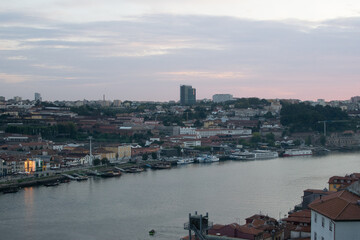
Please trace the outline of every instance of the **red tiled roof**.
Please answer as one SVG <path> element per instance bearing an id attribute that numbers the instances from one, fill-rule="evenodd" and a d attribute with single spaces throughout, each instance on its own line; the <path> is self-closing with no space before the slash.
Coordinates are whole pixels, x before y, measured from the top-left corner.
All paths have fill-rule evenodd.
<path id="1" fill-rule="evenodd" d="M 360 173 L 352 173 L 350 176 L 360 179 Z"/>
<path id="2" fill-rule="evenodd" d="M 343 190 L 327 196 L 325 196 L 320 199 L 315 200 L 314 202 L 309 205 L 310 209 L 311 209 L 319 213 L 324 215 L 329 218 L 336 221 L 360 221 L 360 206 L 358 203 L 360 197 L 356 195 L 345 190 Z"/>
<path id="3" fill-rule="evenodd" d="M 247 218 L 246 219 L 247 223 L 249 220 L 260 219 L 268 220 L 272 221 L 276 221 L 276 219 L 272 218 L 271 217 L 259 214 L 256 214 L 252 216 Z"/>
<path id="4" fill-rule="evenodd" d="M 305 190 L 304 191 L 304 192 L 308 192 L 320 194 L 329 194 L 333 192 L 331 192 L 318 189 L 307 189 Z"/>
<path id="5" fill-rule="evenodd" d="M 260 219 L 254 219 L 251 224 L 256 228 L 261 226 L 265 224 L 265 221 Z"/>
<path id="6" fill-rule="evenodd" d="M 282 220 L 288 222 L 304 223 L 311 223 L 311 218 L 297 217 L 289 217 Z"/>
<path id="7" fill-rule="evenodd" d="M 250 225 L 241 225 L 243 226 L 237 225 L 236 229 L 240 232 L 253 235 L 258 235 L 262 233 L 263 233 L 263 231 L 255 228 Z"/>
<path id="8" fill-rule="evenodd" d="M 212 229 L 217 230 L 222 228 L 226 225 L 217 224 L 214 224 L 212 228 Z"/>
<path id="9" fill-rule="evenodd" d="M 345 177 L 341 176 L 333 176 L 330 178 L 329 179 L 328 183 L 330 184 L 347 183 L 347 181 L 353 182 L 354 181 L 358 180 L 360 176 L 359 177 L 360 173 L 352 173 L 354 174 L 343 176 Z M 340 181 L 342 180 L 343 182 Z"/>
<path id="10" fill-rule="evenodd" d="M 236 223 L 231 223 L 233 224 L 224 225 L 220 225 L 218 224 L 213 226 L 213 228 L 208 232 L 211 232 L 208 234 L 214 234 L 214 232 L 212 231 L 211 230 L 218 230 L 221 235 L 221 230 L 224 228 L 229 227 L 235 230 L 240 233 L 243 233 L 252 235 L 256 236 L 264 232 L 261 230 L 257 229 L 250 224 L 242 225 L 240 225 Z"/>

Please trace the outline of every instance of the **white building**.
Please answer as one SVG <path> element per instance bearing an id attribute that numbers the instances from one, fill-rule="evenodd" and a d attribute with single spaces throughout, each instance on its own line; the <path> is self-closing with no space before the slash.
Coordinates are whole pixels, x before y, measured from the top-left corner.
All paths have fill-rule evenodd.
<path id="1" fill-rule="evenodd" d="M 257 115 L 261 116 L 267 113 L 268 111 L 269 110 L 261 109 L 255 109 L 249 108 L 247 109 L 238 109 L 234 110 L 236 118 L 237 117 L 253 117 Z"/>
<path id="2" fill-rule="evenodd" d="M 0 158 L 0 177 L 7 175 L 6 174 L 5 168 L 6 170 L 5 165 L 5 161 L 4 160 Z"/>
<path id="3" fill-rule="evenodd" d="M 180 131 L 179 134 L 182 135 L 195 135 L 196 133 L 196 128 L 186 127 L 182 127 L 181 129 L 180 127 Z"/>
<path id="4" fill-rule="evenodd" d="M 311 240 L 337 240 L 360 239 L 360 197 L 356 194 L 352 193 L 346 189 L 318 199 L 309 205 L 311 212 Z"/>
<path id="5" fill-rule="evenodd" d="M 233 95 L 229 94 L 215 94 L 214 96 L 213 94 L 212 100 L 213 98 L 213 102 L 217 103 L 229 101 L 233 100 Z"/>
<path id="6" fill-rule="evenodd" d="M 195 131 L 197 136 L 201 138 L 207 138 L 212 136 L 221 135 L 250 135 L 252 134 L 252 130 L 250 129 L 198 129 Z"/>

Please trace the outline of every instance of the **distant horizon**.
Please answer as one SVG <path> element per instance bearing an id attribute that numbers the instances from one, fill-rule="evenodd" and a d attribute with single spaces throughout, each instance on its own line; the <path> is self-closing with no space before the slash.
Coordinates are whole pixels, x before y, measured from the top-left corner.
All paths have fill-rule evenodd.
<path id="1" fill-rule="evenodd" d="M 207 100 L 212 100 L 213 95 L 218 94 L 229 94 L 233 95 L 234 100 L 244 98 L 256 98 L 260 99 L 273 100 L 277 99 L 282 100 L 299 100 L 303 102 L 310 101 L 315 102 L 323 98 L 310 99 L 290 98 L 280 98 L 276 97 L 272 98 L 266 98 L 254 96 L 244 97 L 246 96 L 237 97 L 230 93 L 216 93 L 210 96 L 210 98 L 204 97 L 206 98 L 197 98 L 196 101 Z M 179 102 L 180 96 L 179 99 L 173 100 L 172 99 L 168 100 L 154 100 L 126 99 L 114 98 L 108 99 L 105 94 L 105 101 L 112 101 L 119 100 L 123 102 L 125 101 L 144 102 L 171 102 L 169 101 Z M 52 100 L 44 98 L 44 96 L 40 93 L 42 98 L 42 102 L 46 102 L 65 101 L 85 101 L 83 100 L 90 101 L 103 101 L 103 99 L 102 98 L 96 99 L 85 99 L 87 98 L 79 99 L 54 99 Z M 25 102 L 25 100 L 34 101 L 34 96 L 30 98 L 24 97 L 17 95 L 10 97 L 9 98 L 3 95 L 0 95 L 0 96 L 5 97 L 6 102 L 7 101 L 13 99 L 15 98 L 13 97 L 21 97 Z M 353 96 L 352 96 L 347 99 L 333 99 L 329 100 L 325 99 L 324 98 L 325 102 L 338 101 L 346 101 L 351 100 L 352 97 L 356 97 L 360 95 L 355 95 Z"/>
<path id="2" fill-rule="evenodd" d="M 360 1 L 350 0 L 337 1 L 283 0 L 194 0 L 173 1 L 157 0 L 150 1 L 140 0 L 114 0 L 92 1 L 90 5 L 83 1 L 57 0 L 34 0 L 30 1 L 0 1 L 0 74 L 1 94 L 6 94 L 7 98 L 18 95 L 31 99 L 33 91 L 42 93 L 44 99 L 101 99 L 104 92 L 109 99 L 165 101 L 179 98 L 179 88 L 180 84 L 191 85 L 198 90 L 197 95 L 198 99 L 207 98 L 216 92 L 223 92 L 242 97 L 259 96 L 266 99 L 343 99 L 360 94 L 360 43 Z"/>

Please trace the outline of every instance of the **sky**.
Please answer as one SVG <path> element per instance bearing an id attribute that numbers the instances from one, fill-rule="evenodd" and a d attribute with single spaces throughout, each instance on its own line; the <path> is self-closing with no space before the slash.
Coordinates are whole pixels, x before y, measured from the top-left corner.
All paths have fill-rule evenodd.
<path id="1" fill-rule="evenodd" d="M 180 85 L 191 85 L 197 89 L 197 99 L 211 98 L 213 94 L 227 93 L 237 97 L 282 98 L 308 100 L 345 100 L 360 94 L 360 1 L 351 0 L 183 0 L 75 0 L 13 0 L 0 2 L 0 95 L 8 99 L 17 96 L 33 100 L 35 91 L 41 93 L 43 100 L 102 100 L 104 93 L 107 100 L 179 101 Z"/>

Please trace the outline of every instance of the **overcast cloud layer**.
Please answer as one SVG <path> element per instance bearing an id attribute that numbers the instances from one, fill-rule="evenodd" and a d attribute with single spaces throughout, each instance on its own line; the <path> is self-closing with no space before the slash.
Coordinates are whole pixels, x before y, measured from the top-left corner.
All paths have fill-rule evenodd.
<path id="1" fill-rule="evenodd" d="M 179 84 L 189 84 L 197 89 L 198 98 L 208 98 L 217 93 L 230 93 L 237 97 L 257 96 L 262 98 L 339 99 L 347 99 L 360 93 L 360 45 L 360 20 L 357 9 L 350 1 L 338 10 L 339 15 L 329 13 L 320 14 L 324 19 L 315 21 L 312 17 L 295 20 L 284 20 L 281 14 L 277 17 L 249 17 L 245 19 L 226 12 L 224 6 L 218 10 L 224 14 L 211 14 L 212 8 L 205 8 L 203 15 L 200 10 L 196 10 L 196 6 L 205 5 L 204 1 L 197 1 L 194 6 L 195 10 L 188 11 L 180 7 L 176 1 L 165 5 L 163 1 L 154 1 L 155 6 L 148 8 L 140 1 L 122 2 L 124 7 L 118 12 L 109 10 L 109 14 L 96 14 L 88 19 L 85 17 L 97 8 L 101 12 L 101 6 L 106 10 L 111 5 L 97 5 L 99 1 L 76 1 L 76 6 L 67 1 L 50 1 L 59 5 L 47 5 L 48 1 L 35 1 L 33 6 L 29 0 L 21 8 L 16 5 L 21 1 L 12 1 L 8 6 L 0 3 L 5 11 L 0 13 L 0 95 L 10 98 L 17 95 L 33 99 L 33 92 L 40 92 L 45 100 L 68 99 L 101 99 L 104 93 L 108 99 L 135 100 L 179 100 Z M 80 9 L 81 4 L 88 4 L 88 12 Z M 217 1 L 208 1 L 210 6 L 220 6 Z M 188 1 L 184 1 L 184 6 L 190 6 Z M 333 20 L 324 15 L 335 16 Z M 44 7 L 40 8 L 38 2 L 43 3 Z M 79 16 L 74 18 L 78 10 Z M 336 3 L 327 1 L 331 5 Z M 231 5 L 224 5 L 231 9 Z"/>

